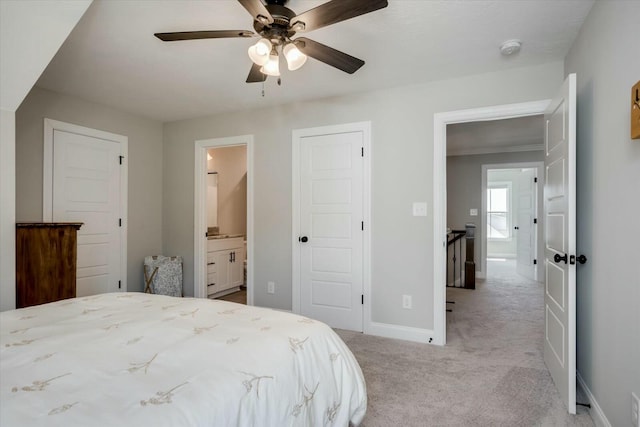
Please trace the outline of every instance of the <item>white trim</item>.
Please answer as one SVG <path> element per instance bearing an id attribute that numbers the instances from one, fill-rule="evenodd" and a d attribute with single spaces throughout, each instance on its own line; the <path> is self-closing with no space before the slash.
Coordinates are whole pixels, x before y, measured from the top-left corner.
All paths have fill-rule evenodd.
<path id="1" fill-rule="evenodd" d="M 374 322 L 370 322 L 368 326 L 367 334 L 389 338 L 398 339 L 422 343 L 431 343 L 434 337 L 434 331 L 432 330 L 412 327 L 399 325 Z"/>
<path id="2" fill-rule="evenodd" d="M 544 186 L 544 161 L 536 162 L 507 163 L 491 164 L 481 164 L 482 174 L 481 179 L 482 183 L 481 196 L 481 214 L 480 227 L 482 239 L 481 243 L 480 262 L 480 273 L 483 278 L 486 277 L 487 267 L 487 242 L 488 240 L 486 226 L 487 221 L 486 214 L 486 193 L 488 185 L 487 171 L 499 169 L 517 169 L 522 168 L 535 169 L 538 180 L 538 184 L 535 194 L 535 214 L 538 219 L 538 227 L 542 224 L 543 218 L 539 218 L 538 213 L 541 201 L 539 196 Z M 535 233 L 534 254 L 536 259 L 538 258 L 539 236 L 538 230 L 536 226 Z M 540 263 L 534 267 L 534 280 L 538 281 L 540 276 L 539 271 Z"/>
<path id="3" fill-rule="evenodd" d="M 578 386 L 581 387 L 584 393 L 588 399 L 591 406 L 589 412 L 594 422 L 597 427 L 612 427 L 611 423 L 608 420 L 602 409 L 596 400 L 595 397 L 578 371 L 576 375 Z"/>
<path id="4" fill-rule="evenodd" d="M 496 147 L 486 147 L 463 149 L 451 149 L 446 152 L 448 157 L 452 156 L 475 155 L 492 154 L 510 152 L 521 152 L 540 151 L 544 151 L 544 144 L 526 144 L 528 145 Z"/>
<path id="5" fill-rule="evenodd" d="M 434 202 L 434 227 L 433 231 L 434 249 L 433 285 L 434 289 L 434 344 L 441 345 L 446 344 L 446 134 L 446 125 L 455 123 L 493 120 L 520 117 L 543 114 L 551 100 L 538 101 L 445 112 L 434 114 L 433 196 Z"/>
<path id="6" fill-rule="evenodd" d="M 58 130 L 114 142 L 120 144 L 120 155 L 124 157 L 120 171 L 120 218 L 122 218 L 122 225 L 120 229 L 120 270 L 121 288 L 117 291 L 126 292 L 128 288 L 127 250 L 128 222 L 128 137 L 126 136 L 90 128 L 51 119 L 44 117 L 43 154 L 43 222 L 49 222 L 53 220 L 53 171 L 54 131 Z"/>
<path id="7" fill-rule="evenodd" d="M 363 246 L 363 293 L 364 297 L 363 312 L 363 333 L 371 334 L 372 317 L 371 308 L 371 237 L 373 228 L 371 210 L 371 186 L 372 144 L 371 121 L 293 130 L 292 135 L 292 234 L 291 239 L 293 248 L 298 247 L 297 237 L 300 232 L 300 215 L 299 208 L 300 200 L 299 196 L 300 192 L 300 140 L 304 137 L 329 134 L 353 132 L 362 132 L 364 153 L 363 164 L 363 219 L 364 223 Z M 300 294 L 300 251 L 293 249 L 292 254 L 292 312 L 299 314 L 301 309 Z"/>
<path id="8" fill-rule="evenodd" d="M 254 305 L 254 135 L 241 135 L 241 136 L 217 138 L 195 141 L 194 194 L 194 298 L 207 298 L 206 291 L 206 257 L 207 251 L 206 244 L 207 240 L 202 238 L 205 234 L 207 229 L 206 218 L 206 156 L 208 148 L 239 146 L 245 145 L 247 149 L 247 222 L 246 226 L 247 232 L 246 238 L 247 246 L 247 305 Z"/>

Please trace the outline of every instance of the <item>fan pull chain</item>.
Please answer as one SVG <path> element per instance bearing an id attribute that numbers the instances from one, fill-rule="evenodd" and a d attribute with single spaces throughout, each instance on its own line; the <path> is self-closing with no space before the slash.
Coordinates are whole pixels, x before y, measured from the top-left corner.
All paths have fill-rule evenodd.
<path id="1" fill-rule="evenodd" d="M 262 96 L 264 99 L 265 95 L 265 82 L 263 79 L 262 86 Z"/>

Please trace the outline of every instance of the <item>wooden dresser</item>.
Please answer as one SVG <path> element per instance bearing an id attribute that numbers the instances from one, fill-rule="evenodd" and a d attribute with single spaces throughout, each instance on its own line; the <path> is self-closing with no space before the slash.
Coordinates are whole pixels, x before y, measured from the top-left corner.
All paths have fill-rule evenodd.
<path id="1" fill-rule="evenodd" d="M 82 223 L 16 223 L 16 309 L 75 297 L 76 291 L 77 230 L 81 227 Z"/>

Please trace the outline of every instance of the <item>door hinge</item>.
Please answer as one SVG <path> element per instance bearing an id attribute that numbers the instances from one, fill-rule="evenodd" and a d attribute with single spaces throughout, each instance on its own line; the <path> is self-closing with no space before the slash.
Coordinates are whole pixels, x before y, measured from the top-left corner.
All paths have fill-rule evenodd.
<path id="1" fill-rule="evenodd" d="M 123 163 L 124 156 L 120 155 L 119 158 L 119 164 L 122 165 Z"/>
<path id="2" fill-rule="evenodd" d="M 361 230 L 364 231 L 364 223 L 365 222 L 361 221 Z"/>
<path id="3" fill-rule="evenodd" d="M 364 149 L 365 148 L 361 147 L 361 157 L 364 157 Z"/>
<path id="4" fill-rule="evenodd" d="M 537 259 L 534 259 L 533 262 L 534 265 L 537 265 Z"/>
<path id="5" fill-rule="evenodd" d="M 118 288 L 121 289 L 121 280 L 119 280 L 118 283 Z"/>
<path id="6" fill-rule="evenodd" d="M 119 218 L 119 227 L 122 227 L 122 220 L 123 219 Z"/>
<path id="7" fill-rule="evenodd" d="M 536 224 L 537 224 L 537 218 L 534 218 L 533 223 Z"/>
<path id="8" fill-rule="evenodd" d="M 534 183 L 537 183 L 538 182 L 538 178 L 536 177 L 534 177 Z"/>
<path id="9" fill-rule="evenodd" d="M 362 293 L 361 298 L 361 303 L 363 306 L 364 302 L 364 296 Z"/>

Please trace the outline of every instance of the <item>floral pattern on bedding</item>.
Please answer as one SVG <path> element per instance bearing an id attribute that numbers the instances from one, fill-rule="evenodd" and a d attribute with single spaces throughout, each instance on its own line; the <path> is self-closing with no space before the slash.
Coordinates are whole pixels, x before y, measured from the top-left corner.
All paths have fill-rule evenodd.
<path id="1" fill-rule="evenodd" d="M 287 313 L 215 300 L 183 298 L 135 293 L 114 293 L 75 299 L 0 313 L 0 401 L 0 426 L 70 426 L 75 425 L 134 426 L 148 425 L 161 426 L 336 426 L 359 425 L 366 410 L 366 389 L 361 370 L 351 352 L 335 333 L 323 323 Z"/>

